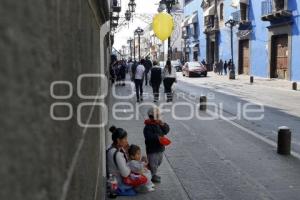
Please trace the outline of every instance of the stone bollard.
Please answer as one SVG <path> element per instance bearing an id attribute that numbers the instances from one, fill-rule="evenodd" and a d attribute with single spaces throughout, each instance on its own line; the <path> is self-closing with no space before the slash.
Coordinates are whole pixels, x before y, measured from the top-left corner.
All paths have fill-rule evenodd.
<path id="1" fill-rule="evenodd" d="M 202 111 L 205 111 L 207 108 L 207 103 L 206 105 L 207 101 L 207 97 L 205 96 L 200 96 L 200 108 L 198 108 Z"/>
<path id="2" fill-rule="evenodd" d="M 297 90 L 297 82 L 293 82 L 292 84 L 292 88 L 293 90 Z"/>
<path id="3" fill-rule="evenodd" d="M 285 126 L 283 126 L 278 128 L 278 134 L 277 149 L 277 153 L 279 154 L 286 155 L 290 155 L 291 147 L 291 132 L 289 128 Z"/>
<path id="4" fill-rule="evenodd" d="M 254 77 L 252 76 L 250 76 L 250 82 L 252 85 L 254 81 Z"/>

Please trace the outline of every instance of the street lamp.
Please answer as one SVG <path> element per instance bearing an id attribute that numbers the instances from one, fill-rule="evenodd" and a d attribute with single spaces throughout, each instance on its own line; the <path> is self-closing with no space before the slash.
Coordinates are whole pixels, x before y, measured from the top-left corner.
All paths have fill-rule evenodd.
<path id="1" fill-rule="evenodd" d="M 158 13 L 159 12 L 163 12 L 161 11 L 166 10 L 167 12 L 167 13 L 171 14 L 171 11 L 173 7 L 174 6 L 179 4 L 178 0 L 161 0 L 159 3 Z M 172 56 L 171 38 L 171 35 L 168 39 L 168 60 L 171 60 Z"/>
<path id="2" fill-rule="evenodd" d="M 135 32 L 135 35 L 139 35 L 138 36 L 139 49 L 138 47 L 139 54 L 139 60 L 141 60 L 140 49 L 140 36 L 143 35 L 144 31 L 144 30 L 139 27 L 135 30 L 134 34 Z"/>
<path id="3" fill-rule="evenodd" d="M 131 13 L 135 12 L 136 4 L 134 1 L 135 0 L 130 0 L 130 2 L 128 4 L 129 10 Z"/>
<path id="4" fill-rule="evenodd" d="M 225 25 L 228 26 L 228 25 L 230 26 L 231 36 L 231 53 L 232 69 L 230 71 L 229 75 L 229 79 L 235 79 L 235 67 L 233 57 L 233 27 L 239 22 L 237 21 L 236 21 L 231 18 L 226 22 L 225 21 Z"/>
<path id="5" fill-rule="evenodd" d="M 130 21 L 131 17 L 131 13 L 128 9 L 127 11 L 126 9 L 125 16 L 126 21 Z"/>
<path id="6" fill-rule="evenodd" d="M 130 56 L 132 59 L 132 43 L 133 39 L 131 38 L 129 38 L 127 42 L 129 43 L 130 52 Z"/>

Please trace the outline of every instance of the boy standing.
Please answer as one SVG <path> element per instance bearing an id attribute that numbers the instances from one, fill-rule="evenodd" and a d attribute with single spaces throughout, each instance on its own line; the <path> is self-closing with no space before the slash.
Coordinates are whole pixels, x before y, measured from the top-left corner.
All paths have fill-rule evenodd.
<path id="1" fill-rule="evenodd" d="M 167 134 L 169 132 L 169 128 L 168 124 L 160 120 L 160 116 L 159 109 L 157 108 L 150 108 L 148 111 L 148 115 L 149 119 L 145 120 L 144 134 L 146 147 L 146 151 L 149 164 L 149 168 L 151 172 L 152 176 L 152 182 L 157 183 L 161 182 L 161 178 L 157 175 L 157 170 L 160 165 L 161 165 L 163 157 L 163 153 L 165 150 L 165 146 L 161 144 L 159 138 Z"/>

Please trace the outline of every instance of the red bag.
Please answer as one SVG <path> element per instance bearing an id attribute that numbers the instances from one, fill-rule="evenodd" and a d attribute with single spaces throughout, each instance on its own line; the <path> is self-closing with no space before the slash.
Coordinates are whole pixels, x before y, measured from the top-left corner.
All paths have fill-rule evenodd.
<path id="1" fill-rule="evenodd" d="M 159 141 L 161 145 L 167 146 L 171 144 L 171 140 L 169 139 L 165 136 L 161 137 L 159 137 Z"/>
<path id="2" fill-rule="evenodd" d="M 148 181 L 146 176 L 138 174 L 131 173 L 128 177 L 123 178 L 123 183 L 130 186 L 135 187 L 146 184 L 147 180 Z"/>

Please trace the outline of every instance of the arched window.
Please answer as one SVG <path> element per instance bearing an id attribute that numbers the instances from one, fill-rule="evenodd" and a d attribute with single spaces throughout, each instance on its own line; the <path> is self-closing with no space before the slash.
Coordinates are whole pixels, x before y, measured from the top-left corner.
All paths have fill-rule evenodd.
<path id="1" fill-rule="evenodd" d="M 224 13 L 223 8 L 224 10 L 224 5 L 222 2 L 220 5 L 220 20 L 223 20 L 224 18 Z"/>

